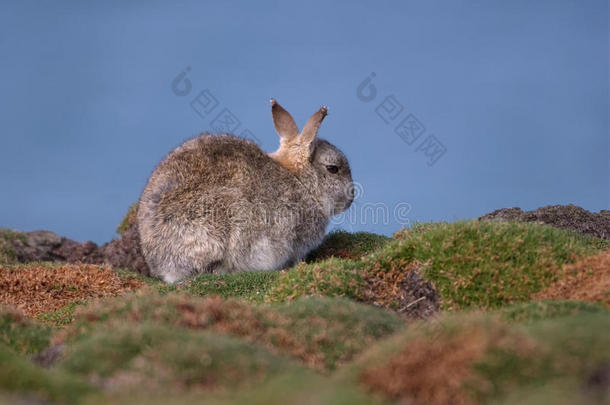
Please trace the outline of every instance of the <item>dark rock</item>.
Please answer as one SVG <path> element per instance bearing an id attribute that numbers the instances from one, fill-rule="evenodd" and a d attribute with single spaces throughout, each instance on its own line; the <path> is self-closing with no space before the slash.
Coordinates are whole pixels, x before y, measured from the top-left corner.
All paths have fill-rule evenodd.
<path id="1" fill-rule="evenodd" d="M 82 243 L 66 239 L 61 246 L 54 250 L 53 253 L 60 257 L 64 261 L 71 263 L 79 262 L 93 264 L 100 264 L 104 262 L 103 254 L 99 247 L 94 243 L 90 241 Z"/>
<path id="2" fill-rule="evenodd" d="M 98 246 L 92 242 L 79 243 L 49 231 L 39 230 L 41 231 L 23 232 L 24 238 L 15 238 L 9 242 L 16 258 L 18 262 L 25 263 L 35 261 L 70 262 L 79 262 L 95 264 L 104 262 Z"/>
<path id="3" fill-rule="evenodd" d="M 542 223 L 554 226 L 560 228 L 572 230 L 580 233 L 606 239 L 610 239 L 610 210 L 603 210 L 598 213 L 593 213 L 575 205 L 558 205 L 541 207 L 532 211 L 523 211 L 518 207 L 499 209 L 483 216 L 478 219 L 483 220 L 491 220 L 533 222 Z"/>
<path id="4" fill-rule="evenodd" d="M 50 231 L 14 232 L 20 236 L 2 242 L 8 245 L 17 262 L 24 263 L 39 261 L 96 264 L 106 264 L 116 268 L 131 270 L 144 275 L 150 275 L 149 270 L 141 251 L 139 241 L 139 235 L 136 224 L 132 223 L 122 236 L 100 247 L 91 241 L 85 242 L 78 242 L 58 235 Z"/>
<path id="5" fill-rule="evenodd" d="M 132 223 L 127 230 L 124 231 L 121 237 L 113 240 L 102 247 L 104 259 L 105 263 L 117 268 L 122 268 L 131 270 L 143 275 L 149 276 L 150 272 L 142 253 L 140 246 L 139 234 L 135 223 Z"/>
<path id="6" fill-rule="evenodd" d="M 61 245 L 62 238 L 58 235 L 49 231 L 34 231 L 32 232 L 24 233 L 25 238 L 14 239 L 10 241 L 16 258 L 18 262 L 43 261 L 47 261 L 52 260 L 51 251 Z"/>

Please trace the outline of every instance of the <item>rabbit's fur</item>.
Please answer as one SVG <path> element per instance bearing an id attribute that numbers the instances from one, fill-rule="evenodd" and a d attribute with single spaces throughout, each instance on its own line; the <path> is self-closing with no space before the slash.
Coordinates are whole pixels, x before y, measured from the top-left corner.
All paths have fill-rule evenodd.
<path id="1" fill-rule="evenodd" d="M 142 250 L 152 275 L 169 282 L 174 282 L 198 273 L 220 273 L 279 269 L 293 264 L 303 259 L 307 253 L 320 244 L 331 216 L 341 212 L 349 207 L 353 199 L 352 179 L 348 161 L 341 151 L 326 141 L 317 138 L 317 131 L 327 112 L 324 106 L 312 116 L 300 134 L 292 117 L 272 98 L 272 112 L 274 124 L 280 136 L 280 148 L 272 154 L 266 154 L 253 142 L 227 134 L 216 135 L 204 134 L 187 141 L 170 153 L 154 170 L 140 198 L 137 218 Z"/>

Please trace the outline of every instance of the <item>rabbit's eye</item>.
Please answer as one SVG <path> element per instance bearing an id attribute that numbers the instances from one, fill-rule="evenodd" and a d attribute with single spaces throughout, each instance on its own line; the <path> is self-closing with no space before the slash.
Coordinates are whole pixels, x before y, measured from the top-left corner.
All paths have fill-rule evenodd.
<path id="1" fill-rule="evenodd" d="M 335 174 L 339 171 L 338 167 L 334 165 L 327 165 L 326 168 L 330 173 Z"/>

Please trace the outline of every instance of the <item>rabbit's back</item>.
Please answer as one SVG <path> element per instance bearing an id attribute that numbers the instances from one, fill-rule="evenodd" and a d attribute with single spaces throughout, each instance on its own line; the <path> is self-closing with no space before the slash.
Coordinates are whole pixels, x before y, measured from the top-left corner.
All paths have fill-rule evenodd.
<path id="1" fill-rule="evenodd" d="M 215 204 L 236 203 L 230 200 L 222 200 L 217 196 L 227 194 L 235 194 L 249 201 L 267 197 L 276 197 L 283 191 L 280 182 L 288 189 L 294 181 L 276 162 L 271 159 L 253 142 L 230 135 L 214 135 L 204 134 L 186 142 L 174 150 L 162 161 L 149 181 L 153 199 L 158 201 L 156 209 L 160 214 L 172 216 L 192 215 L 203 209 L 210 209 L 204 202 L 213 200 Z M 264 180 L 274 179 L 274 186 Z M 286 186 L 286 182 L 291 184 Z"/>
<path id="2" fill-rule="evenodd" d="M 248 270 L 264 270 L 278 268 L 298 259 L 321 240 L 326 224 L 324 217 L 304 195 L 303 185 L 287 170 L 267 155 L 253 142 L 230 135 L 215 135 L 203 134 L 184 143 L 169 154 L 154 171 L 141 196 L 138 214 L 138 223 L 143 251 L 153 275 L 169 281 L 174 281 L 195 273 L 216 271 L 225 272 Z"/>

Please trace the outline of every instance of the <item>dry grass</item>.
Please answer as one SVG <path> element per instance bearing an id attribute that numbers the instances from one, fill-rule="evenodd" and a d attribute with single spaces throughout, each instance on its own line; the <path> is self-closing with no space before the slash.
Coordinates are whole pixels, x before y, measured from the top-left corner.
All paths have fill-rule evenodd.
<path id="1" fill-rule="evenodd" d="M 599 254 L 585 258 L 573 264 L 564 266 L 563 272 L 564 276 L 544 290 L 536 294 L 534 298 L 542 300 L 564 300 L 598 302 L 610 307 L 610 251 L 606 251 Z"/>
<path id="2" fill-rule="evenodd" d="M 18 308 L 29 316 L 35 316 L 42 313 L 58 310 L 68 304 L 94 298 L 99 298 L 107 296 L 115 296 L 140 287 L 145 283 L 136 279 L 122 280 L 110 267 L 84 264 L 69 264 L 57 266 L 34 264 L 7 267 L 0 265 L 0 303 Z"/>

